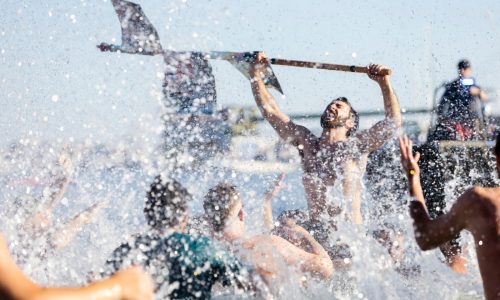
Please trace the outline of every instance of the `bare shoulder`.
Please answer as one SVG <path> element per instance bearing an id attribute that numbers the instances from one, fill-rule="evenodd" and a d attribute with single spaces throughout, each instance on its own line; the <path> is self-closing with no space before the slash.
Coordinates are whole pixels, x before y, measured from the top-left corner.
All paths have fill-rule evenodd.
<path id="1" fill-rule="evenodd" d="M 499 200 L 500 194 L 500 187 L 488 188 L 483 187 L 475 186 L 466 191 L 464 194 L 473 199 L 487 201 L 492 201 Z"/>
<path id="2" fill-rule="evenodd" d="M 296 136 L 300 136 L 308 139 L 312 138 L 316 138 L 316 136 L 306 127 L 302 125 L 297 124 L 292 121 L 290 121 L 288 126 L 290 126 Z"/>
<path id="3" fill-rule="evenodd" d="M 496 212 L 500 211 L 500 187 L 492 188 L 488 188 L 480 187 L 476 186 L 466 191 L 457 201 L 457 205 L 464 209 L 469 209 L 473 215 L 480 216 L 484 217 L 484 214 L 489 214 L 493 213 L 496 214 Z"/>
<path id="4" fill-rule="evenodd" d="M 263 235 L 256 235 L 246 239 L 243 243 L 243 247 L 249 249 L 251 249 L 263 243 L 265 243 L 270 241 L 269 236 Z"/>

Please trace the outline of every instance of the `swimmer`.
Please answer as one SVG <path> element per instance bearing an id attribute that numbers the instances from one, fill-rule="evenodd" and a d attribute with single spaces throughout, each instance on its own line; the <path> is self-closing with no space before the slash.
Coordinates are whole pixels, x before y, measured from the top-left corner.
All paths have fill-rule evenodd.
<path id="1" fill-rule="evenodd" d="M 410 203 L 410 214 L 414 222 L 415 237 L 418 245 L 424 251 L 436 248 L 455 237 L 461 230 L 468 230 L 473 235 L 475 244 L 480 272 L 483 282 L 486 299 L 500 299 L 500 293 L 500 187 L 486 188 L 476 186 L 463 193 L 456 201 L 448 212 L 432 220 L 430 218 L 424 197 L 420 180 L 420 169 L 418 165 L 420 153 L 412 154 L 412 143 L 407 137 L 399 138 L 401 153 L 401 162 L 408 179 L 410 195 L 414 198 Z M 496 138 L 495 152 L 497 171 L 500 177 L 500 134 Z"/>
<path id="2" fill-rule="evenodd" d="M 227 252 L 221 244 L 205 236 L 194 237 L 186 233 L 188 202 L 192 199 L 190 193 L 177 181 L 156 176 L 147 194 L 144 212 L 149 228 L 147 232 L 137 235 L 116 249 L 106 263 L 105 274 L 109 274 L 132 264 L 142 265 L 156 279 L 156 290 L 167 294 L 170 299 L 210 298 L 213 286 L 217 283 L 238 288 L 237 292 L 250 289 L 250 284 L 247 271 L 234 256 Z"/>
<path id="3" fill-rule="evenodd" d="M 287 265 L 296 266 L 302 273 L 308 273 L 320 278 L 329 278 L 333 272 L 333 265 L 327 253 L 319 243 L 303 228 L 291 222 L 286 224 L 286 229 L 290 236 L 309 244 L 312 252 L 307 252 L 280 237 L 273 235 L 259 235 L 248 237 L 245 233 L 245 216 L 240 197 L 235 187 L 224 183 L 220 183 L 206 194 L 203 205 L 206 217 L 215 238 L 234 246 L 240 244 L 244 250 L 248 250 L 247 259 L 269 285 L 276 279 L 287 275 L 288 270 L 279 269 L 279 259 L 283 260 Z"/>

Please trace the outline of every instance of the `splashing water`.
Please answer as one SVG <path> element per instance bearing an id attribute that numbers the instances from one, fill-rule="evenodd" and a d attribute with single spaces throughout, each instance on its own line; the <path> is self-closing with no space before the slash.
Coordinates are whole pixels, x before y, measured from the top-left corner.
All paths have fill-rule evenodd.
<path id="1" fill-rule="evenodd" d="M 274 201 L 273 210 L 275 216 L 286 209 L 306 209 L 305 193 L 301 181 L 302 173 L 296 151 L 278 144 L 273 135 L 231 137 L 226 119 L 219 115 L 209 123 L 200 118 L 193 121 L 190 113 L 180 116 L 169 105 L 168 93 L 172 92 L 171 79 L 165 76 L 164 92 L 168 98 L 160 100 L 168 107 L 154 116 L 146 115 L 137 120 L 141 127 L 134 131 L 125 139 L 114 141 L 103 141 L 90 137 L 83 141 L 50 141 L 28 134 L 0 150 L 0 225 L 7 238 L 12 253 L 25 272 L 38 283 L 46 285 L 71 285 L 84 284 L 98 273 L 113 250 L 128 237 L 147 228 L 142 211 L 146 191 L 155 176 L 162 172 L 180 181 L 196 199 L 190 206 L 190 217 L 202 214 L 201 200 L 208 189 L 223 180 L 233 182 L 240 191 L 248 218 L 248 232 L 257 233 L 262 231 L 262 201 L 266 186 L 282 171 L 286 172 L 285 188 Z M 352 256 L 344 259 L 351 267 L 346 270 L 336 269 L 332 278 L 323 282 L 311 280 L 303 287 L 286 278 L 282 278 L 281 286 L 274 289 L 280 299 L 308 298 L 313 299 L 424 299 L 432 298 L 453 299 L 482 298 L 482 287 L 475 256 L 474 244 L 469 233 L 462 234 L 469 273 L 464 275 L 455 274 L 445 263 L 439 249 L 422 253 L 415 244 L 411 222 L 407 210 L 406 182 L 399 165 L 399 151 L 393 142 L 371 155 L 365 178 L 362 206 L 364 221 L 363 226 L 355 226 L 340 217 L 337 231 L 328 231 L 329 242 L 335 243 L 339 240 L 348 245 Z M 83 211 L 101 202 L 105 203 L 64 247 L 56 247 L 58 230 Z M 49 216 L 39 224 L 48 224 L 35 230 L 27 226 L 31 220 L 46 208 L 57 180 L 65 176 L 69 178 L 64 195 L 54 204 Z M 200 76 L 195 83 L 183 77 L 183 92 L 198 92 L 201 85 L 215 82 L 210 76 Z M 467 187 L 457 179 L 450 179 L 445 186 L 448 208 L 457 195 L 456 191 Z M 74 165 L 71 176 L 58 161 L 60 153 L 68 151 Z M 215 89 L 209 100 L 203 93 L 191 99 L 195 106 L 215 100 Z M 53 105 L 61 105 L 68 97 L 58 92 L 48 95 Z M 329 192 L 330 201 L 343 203 L 341 190 L 337 186 Z M 173 15 L 186 6 L 184 0 L 170 3 L 169 14 Z M 71 26 L 79 26 L 87 16 L 68 14 Z M 100 95 L 106 92 L 106 83 L 95 87 Z M 483 174 L 471 172 L 471 176 L 479 180 Z M 49 11 L 49 16 L 57 16 L 59 9 Z M 28 62 L 16 61 L 16 65 L 23 68 Z M 181 39 L 199 38 L 197 33 Z M 72 70 L 65 78 L 76 77 Z M 165 75 L 162 70 L 157 77 Z"/>
<path id="2" fill-rule="evenodd" d="M 99 201 L 108 203 L 95 217 L 67 246 L 59 250 L 53 248 L 49 241 L 53 230 L 26 241 L 26 229 L 21 225 L 32 215 L 37 203 L 47 201 L 47 185 L 63 171 L 56 162 L 61 146 L 31 140 L 27 142 L 13 144 L 10 148 L 2 150 L 2 228 L 5 232 L 16 257 L 26 272 L 39 283 L 68 285 L 85 283 L 90 272 L 98 272 L 110 253 L 127 236 L 145 229 L 146 225 L 142 215 L 143 201 L 146 189 L 156 174 L 165 169 L 157 158 L 161 153 L 162 148 L 139 142 L 124 144 L 98 144 L 90 142 L 71 146 L 74 170 L 71 180 L 63 199 L 53 208 L 52 227 L 56 228 L 80 211 Z M 332 241 L 340 240 L 350 246 L 352 267 L 345 272 L 337 271 L 333 278 L 325 282 L 311 282 L 304 288 L 296 286 L 282 286 L 279 298 L 293 297 L 329 299 L 333 296 L 340 299 L 383 299 L 439 297 L 449 299 L 480 297 L 482 290 L 471 238 L 467 233 L 462 237 L 467 249 L 466 253 L 469 273 L 465 275 L 456 275 L 443 263 L 441 254 L 436 250 L 425 253 L 420 252 L 415 245 L 411 224 L 407 211 L 404 181 L 398 166 L 398 156 L 393 142 L 371 158 L 365 183 L 367 191 L 363 196 L 365 225 L 357 227 L 340 219 L 337 231 L 328 233 Z M 191 215 L 200 214 L 201 199 L 208 188 L 223 180 L 228 180 L 236 184 L 241 193 L 250 220 L 247 224 L 257 224 L 248 229 L 253 232 L 259 232 L 263 187 L 274 177 L 273 173 L 235 171 L 220 164 L 224 154 L 218 154 L 204 164 L 174 172 L 173 176 L 182 181 L 197 200 L 192 203 Z M 305 195 L 300 182 L 301 173 L 296 160 L 291 162 L 295 170 L 287 175 L 287 187 L 276 201 L 275 211 L 305 207 Z M 403 257 L 396 261 L 388 252 L 382 241 L 373 233 L 377 230 L 386 230 L 393 237 L 399 233 Z M 8 218 L 6 212 L 17 212 L 19 216 Z M 458 182 L 450 181 L 447 187 L 451 189 Z M 331 196 L 340 195 L 339 191 L 331 190 Z M 30 200 L 13 201 L 24 197 Z M 251 160 L 244 163 L 257 163 Z"/>

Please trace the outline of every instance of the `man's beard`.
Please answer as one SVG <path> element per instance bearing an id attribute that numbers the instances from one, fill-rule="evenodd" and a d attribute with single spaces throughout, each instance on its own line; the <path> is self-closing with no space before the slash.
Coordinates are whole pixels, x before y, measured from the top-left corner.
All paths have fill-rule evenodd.
<path id="1" fill-rule="evenodd" d="M 325 129 L 331 129 L 345 127 L 346 124 L 349 119 L 348 117 L 342 118 L 338 117 L 328 120 L 327 115 L 328 114 L 323 114 L 321 117 L 321 127 Z"/>

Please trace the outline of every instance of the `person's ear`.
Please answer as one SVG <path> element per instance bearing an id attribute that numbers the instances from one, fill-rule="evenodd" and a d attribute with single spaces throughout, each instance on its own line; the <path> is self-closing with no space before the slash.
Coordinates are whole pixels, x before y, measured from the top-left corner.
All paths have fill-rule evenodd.
<path id="1" fill-rule="evenodd" d="M 239 220 L 243 222 L 244 220 L 244 214 L 243 210 L 240 210 L 238 214 L 238 216 Z"/>
<path id="2" fill-rule="evenodd" d="M 346 127 L 349 129 L 355 128 L 354 127 L 354 122 L 353 118 L 348 119 L 345 123 Z"/>

